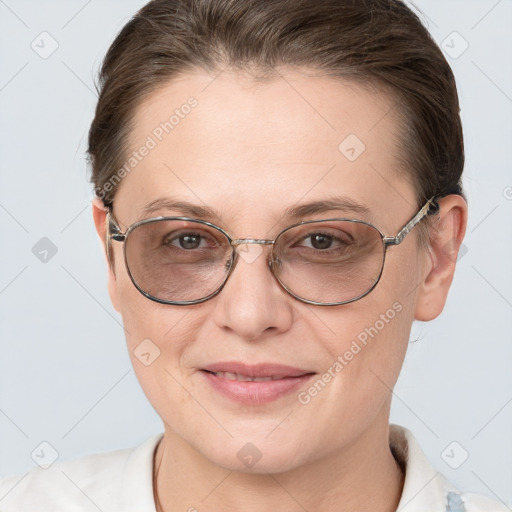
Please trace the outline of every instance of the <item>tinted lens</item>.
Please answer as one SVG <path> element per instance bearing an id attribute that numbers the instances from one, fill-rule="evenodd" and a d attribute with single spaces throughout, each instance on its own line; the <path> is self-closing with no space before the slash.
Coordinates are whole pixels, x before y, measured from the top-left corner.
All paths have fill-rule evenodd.
<path id="1" fill-rule="evenodd" d="M 125 241 L 125 252 L 127 267 L 134 283 L 140 290 L 154 298 L 164 301 L 193 301 L 203 299 L 217 290 L 226 279 L 232 254 L 231 246 L 226 236 L 218 230 L 202 223 L 192 221 L 170 220 L 159 220 L 141 224 L 133 228 Z"/>
<path id="2" fill-rule="evenodd" d="M 275 244 L 274 251 L 277 261 L 273 262 L 274 273 L 285 287 L 300 298 L 321 303 L 337 303 L 352 300 L 368 292 L 378 281 L 383 267 L 384 257 L 384 249 L 381 236 L 377 229 L 365 223 L 350 221 L 325 221 L 308 223 L 288 229 L 279 236 Z"/>

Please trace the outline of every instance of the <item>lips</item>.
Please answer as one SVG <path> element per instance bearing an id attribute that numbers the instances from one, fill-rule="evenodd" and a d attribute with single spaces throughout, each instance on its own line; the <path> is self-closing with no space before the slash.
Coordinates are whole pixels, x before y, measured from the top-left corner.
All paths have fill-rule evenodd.
<path id="1" fill-rule="evenodd" d="M 261 405 L 278 399 L 290 394 L 308 381 L 316 372 L 284 365 L 269 363 L 263 363 L 252 365 L 236 362 L 223 362 L 210 365 L 202 369 L 201 373 L 212 389 L 233 400 L 248 405 Z"/>
<path id="2" fill-rule="evenodd" d="M 286 377 L 282 375 L 274 375 L 266 377 L 252 377 L 248 375 L 241 374 L 228 372 L 212 372 L 215 376 L 225 378 L 231 380 L 243 381 L 258 382 L 262 382 L 282 379 Z"/>
<path id="3" fill-rule="evenodd" d="M 253 365 L 249 365 L 241 362 L 220 362 L 205 367 L 203 370 L 223 376 L 232 380 L 237 380 L 252 381 L 261 379 L 272 380 L 276 380 L 289 377 L 299 377 L 313 372 L 306 370 L 289 366 L 272 363 L 261 363 Z"/>

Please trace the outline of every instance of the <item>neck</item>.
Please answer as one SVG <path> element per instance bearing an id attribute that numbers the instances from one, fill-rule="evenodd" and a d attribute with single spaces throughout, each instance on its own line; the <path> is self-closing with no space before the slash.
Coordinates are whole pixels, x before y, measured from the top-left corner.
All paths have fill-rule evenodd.
<path id="1" fill-rule="evenodd" d="M 212 510 L 223 512 L 260 512 L 265 511 L 296 512 L 304 510 L 311 512 L 395 512 L 402 494 L 404 475 L 389 448 L 389 428 L 387 417 L 385 422 L 373 424 L 349 445 L 327 457 L 284 473 L 272 474 L 259 474 L 235 472 L 218 466 L 197 454 L 188 444 L 167 429 L 155 453 L 155 468 L 158 468 L 155 484 L 157 512 Z"/>

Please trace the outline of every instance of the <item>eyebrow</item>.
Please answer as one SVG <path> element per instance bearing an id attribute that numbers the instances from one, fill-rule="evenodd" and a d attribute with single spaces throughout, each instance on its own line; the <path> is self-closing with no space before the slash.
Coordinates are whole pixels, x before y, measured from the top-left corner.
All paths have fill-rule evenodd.
<path id="1" fill-rule="evenodd" d="M 173 210 L 178 211 L 185 216 L 201 218 L 212 218 L 219 219 L 219 214 L 212 208 L 191 203 L 187 201 L 175 200 L 172 198 L 160 198 L 152 201 L 143 207 L 142 212 L 143 215 L 149 215 L 154 214 L 161 210 Z"/>
<path id="2" fill-rule="evenodd" d="M 333 211 L 339 211 L 365 217 L 370 215 L 370 209 L 363 205 L 355 202 L 347 197 L 339 196 L 334 196 L 328 198 L 291 206 L 286 209 L 281 216 L 281 219 L 288 219 L 295 221 L 299 219 L 317 214 Z M 221 220 L 220 214 L 214 209 L 204 205 L 200 205 L 181 200 L 175 200 L 170 197 L 155 199 L 143 207 L 142 214 L 145 216 L 154 214 L 162 210 L 173 210 L 181 213 L 182 215 L 206 220 L 210 219 Z"/>
<path id="3" fill-rule="evenodd" d="M 316 214 L 332 211 L 341 211 L 349 213 L 353 213 L 365 217 L 370 214 L 370 210 L 365 206 L 355 202 L 348 198 L 341 196 L 332 197 L 303 204 L 295 205 L 287 208 L 283 214 L 283 218 L 288 217 L 292 219 L 296 219 Z"/>

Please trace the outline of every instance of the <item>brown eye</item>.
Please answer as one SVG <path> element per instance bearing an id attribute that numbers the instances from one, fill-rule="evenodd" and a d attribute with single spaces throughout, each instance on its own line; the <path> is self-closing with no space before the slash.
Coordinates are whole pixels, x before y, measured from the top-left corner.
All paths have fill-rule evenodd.
<path id="1" fill-rule="evenodd" d="M 190 232 L 188 233 L 184 233 L 177 235 L 173 233 L 167 236 L 164 242 L 165 245 L 171 245 L 178 248 L 186 250 L 191 250 L 201 248 L 203 248 L 202 243 L 206 245 L 206 239 L 199 233 Z"/>
<path id="2" fill-rule="evenodd" d="M 311 245 L 316 249 L 327 249 L 331 246 L 332 242 L 332 237 L 320 234 L 316 234 L 318 235 L 312 235 L 308 238 L 311 240 Z"/>
<path id="3" fill-rule="evenodd" d="M 304 240 L 310 243 L 311 248 L 318 250 L 325 250 L 338 247 L 342 247 L 348 245 L 347 241 L 344 241 L 341 237 L 337 237 L 331 234 L 321 233 L 315 233 L 307 236 Z"/>
<path id="4" fill-rule="evenodd" d="M 155 232 L 155 249 L 160 248 L 165 248 L 169 250 L 174 250 L 188 252 L 200 252 L 217 249 L 229 245 L 227 241 L 220 232 L 211 229 L 200 227 L 183 225 L 183 222 L 163 222 L 161 226 L 157 226 L 153 228 Z"/>

